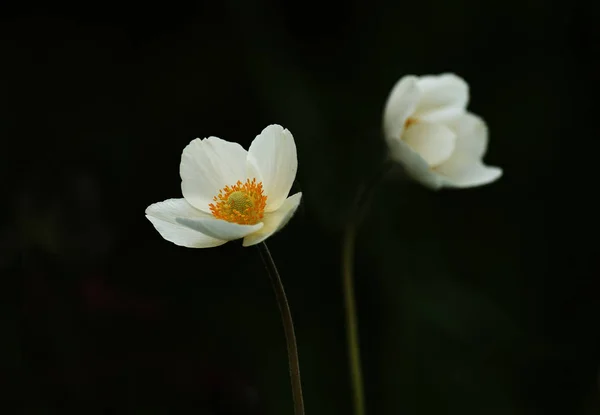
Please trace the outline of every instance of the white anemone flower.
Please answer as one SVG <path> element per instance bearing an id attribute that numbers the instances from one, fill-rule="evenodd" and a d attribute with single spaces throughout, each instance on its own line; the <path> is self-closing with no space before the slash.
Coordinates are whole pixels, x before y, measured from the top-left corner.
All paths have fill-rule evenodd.
<path id="1" fill-rule="evenodd" d="M 238 144 L 213 137 L 192 140 L 183 150 L 180 167 L 181 185 L 183 198 L 167 200 L 150 205 L 145 211 L 146 215 L 163 238 L 177 245 L 193 248 L 203 248 L 219 246 L 229 241 L 243 238 L 243 246 L 249 246 L 262 242 L 287 224 L 295 212 L 301 200 L 301 192 L 288 197 L 297 172 L 297 155 L 295 143 L 291 133 L 279 125 L 269 125 L 253 141 L 248 151 Z"/>
<path id="2" fill-rule="evenodd" d="M 502 170 L 497 167 L 486 166 L 482 160 L 487 149 L 488 139 L 488 130 L 484 120 L 466 110 L 469 99 L 469 89 L 467 84 L 462 78 L 448 73 L 434 76 L 404 76 L 396 84 L 389 95 L 384 112 L 384 133 L 392 159 L 402 164 L 409 175 L 429 188 L 436 189 L 443 187 L 467 188 L 488 184 L 498 179 L 502 174 Z"/>

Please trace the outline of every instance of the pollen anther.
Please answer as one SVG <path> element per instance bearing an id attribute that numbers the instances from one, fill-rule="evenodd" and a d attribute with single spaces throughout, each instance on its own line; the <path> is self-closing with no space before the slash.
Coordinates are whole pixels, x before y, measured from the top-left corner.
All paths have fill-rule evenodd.
<path id="1" fill-rule="evenodd" d="M 251 180 L 247 179 L 244 183 L 240 181 L 231 186 L 227 185 L 223 189 L 219 190 L 219 194 L 213 197 L 214 203 L 209 204 L 210 210 L 214 217 L 234 223 L 253 225 L 263 220 L 267 197 L 263 193 L 263 187 L 261 182 L 257 182 L 255 178 Z"/>

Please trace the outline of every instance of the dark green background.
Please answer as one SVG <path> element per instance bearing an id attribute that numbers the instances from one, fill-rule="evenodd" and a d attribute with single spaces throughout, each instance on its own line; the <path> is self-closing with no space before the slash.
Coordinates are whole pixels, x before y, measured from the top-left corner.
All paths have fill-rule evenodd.
<path id="1" fill-rule="evenodd" d="M 0 367 L 3 413 L 234 414 L 292 414 L 283 333 L 272 291 L 256 250 L 242 248 L 238 242 L 207 250 L 182 249 L 163 240 L 143 215 L 148 204 L 180 195 L 179 161 L 182 149 L 193 138 L 214 135 L 246 146 L 267 124 L 280 123 L 295 135 L 300 165 L 294 191 L 303 191 L 303 204 L 285 230 L 268 240 L 291 301 L 299 345 L 307 414 L 351 414 L 339 262 L 341 229 L 359 180 L 373 173 L 384 151 L 380 128 L 383 105 L 391 87 L 402 75 L 456 72 L 471 84 L 471 110 L 485 117 L 491 132 L 487 163 L 503 167 L 505 174 L 499 182 L 478 189 L 432 192 L 405 180 L 397 169 L 381 183 L 358 237 L 356 282 L 369 414 L 458 414 L 463 415 L 596 414 L 600 411 L 598 377 L 600 350 L 595 191 L 598 171 L 593 145 L 597 139 L 598 7 L 581 2 L 509 1 L 487 3 L 475 1 L 263 2 L 219 2 L 182 6 L 164 2 L 136 7 L 102 1 L 73 7 L 2 2 L 0 9 L 0 166 L 2 189 L 0 244 Z"/>

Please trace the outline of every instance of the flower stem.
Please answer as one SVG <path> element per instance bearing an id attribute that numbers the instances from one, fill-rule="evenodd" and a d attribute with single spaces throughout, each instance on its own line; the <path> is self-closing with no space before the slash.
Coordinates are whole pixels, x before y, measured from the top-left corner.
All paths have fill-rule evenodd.
<path id="1" fill-rule="evenodd" d="M 257 245 L 262 260 L 266 268 L 272 283 L 282 320 L 284 328 L 287 346 L 288 358 L 294 406 L 294 415 L 304 415 L 304 407 L 298 355 L 298 351 L 293 322 L 289 305 L 282 282 L 275 264 L 266 243 L 263 242 Z"/>
<path id="2" fill-rule="evenodd" d="M 347 337 L 348 356 L 352 383 L 354 415 L 366 415 L 361 359 L 360 354 L 360 346 L 354 283 L 354 255 L 356 236 L 358 227 L 373 194 L 374 189 L 381 178 L 393 165 L 390 160 L 385 160 L 380 169 L 368 183 L 361 185 L 357 194 L 350 217 L 344 231 L 342 250 L 342 271 Z"/>
<path id="3" fill-rule="evenodd" d="M 365 403 L 359 339 L 355 294 L 353 279 L 353 255 L 355 243 L 356 231 L 354 223 L 350 222 L 346 227 L 343 241 L 342 258 L 343 282 L 347 338 L 348 356 L 350 369 L 353 394 L 354 415 L 365 415 Z"/>

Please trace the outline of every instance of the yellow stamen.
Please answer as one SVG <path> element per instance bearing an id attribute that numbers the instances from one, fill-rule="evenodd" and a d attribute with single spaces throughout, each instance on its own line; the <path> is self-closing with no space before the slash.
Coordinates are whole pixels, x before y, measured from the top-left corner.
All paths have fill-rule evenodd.
<path id="1" fill-rule="evenodd" d="M 225 186 L 223 189 L 219 190 L 219 194 L 213 197 L 214 203 L 209 204 L 210 209 L 214 217 L 234 223 L 251 225 L 257 223 L 263 219 L 267 197 L 263 193 L 263 187 L 261 182 L 257 182 L 255 178 L 251 180 L 247 179 L 245 183 L 239 181 L 235 184 L 231 186 Z"/>

